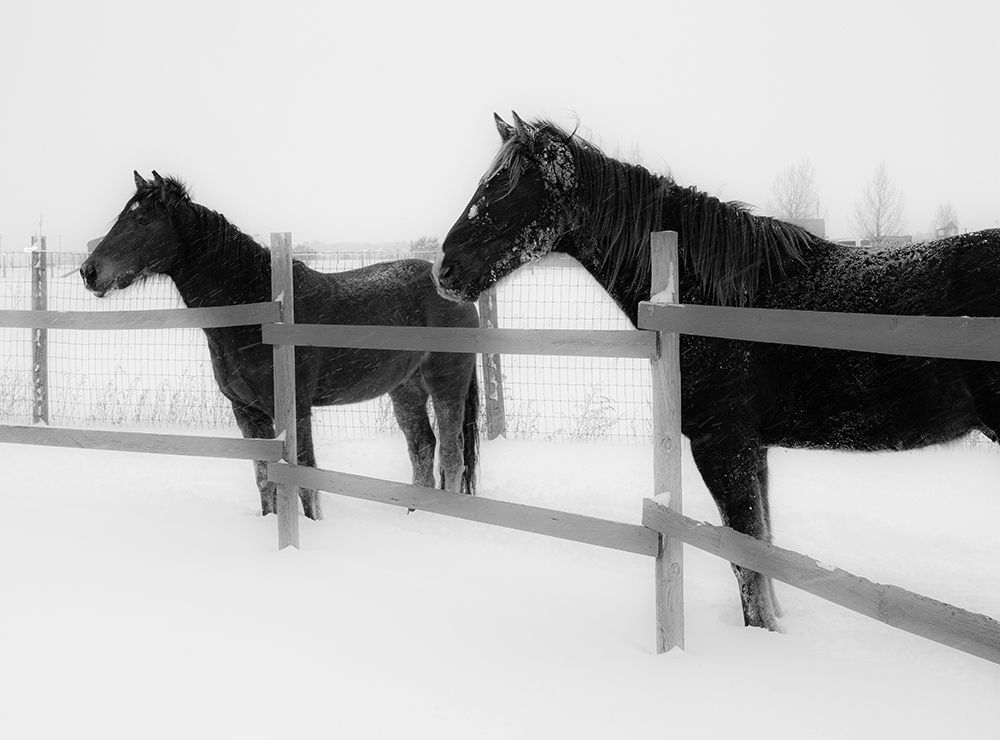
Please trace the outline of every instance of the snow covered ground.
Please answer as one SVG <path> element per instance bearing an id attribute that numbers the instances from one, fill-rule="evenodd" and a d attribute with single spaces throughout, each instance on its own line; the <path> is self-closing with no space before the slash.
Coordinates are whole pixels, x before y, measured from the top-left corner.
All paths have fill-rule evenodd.
<path id="1" fill-rule="evenodd" d="M 995 737 L 1000 719 L 1000 667 L 901 632 L 778 584 L 786 614 L 782 636 L 742 627 L 734 579 L 723 561 L 687 548 L 687 651 L 656 656 L 653 643 L 652 561 L 641 557 L 430 515 L 324 495 L 325 521 L 302 523 L 303 550 L 275 552 L 275 520 L 260 518 L 248 462 L 7 446 L 0 542 L 0 738 L 628 738 L 882 738 Z M 775 451 L 771 455 L 776 542 L 843 568 L 1000 617 L 1000 453 L 958 445 L 914 453 L 879 455 Z M 651 494 L 649 448 L 500 441 L 483 444 L 482 495 L 638 522 L 643 497 Z M 410 475 L 400 438 L 327 443 L 317 452 L 324 467 L 402 480 Z M 686 514 L 717 523 L 718 516 L 688 456 L 684 459 Z"/>

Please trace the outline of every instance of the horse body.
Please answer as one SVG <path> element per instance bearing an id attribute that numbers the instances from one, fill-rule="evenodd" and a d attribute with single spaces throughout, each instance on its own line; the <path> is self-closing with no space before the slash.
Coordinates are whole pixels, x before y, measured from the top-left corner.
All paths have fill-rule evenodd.
<path id="1" fill-rule="evenodd" d="M 474 355 L 450 353 L 297 346 L 295 362 L 298 464 L 315 466 L 311 419 L 312 407 L 353 403 L 389 394 L 397 421 L 407 440 L 415 484 L 433 487 L 435 446 L 440 446 L 441 485 L 451 491 L 474 492 L 478 445 L 478 396 Z M 188 307 L 224 306 L 270 301 L 271 254 L 237 229 L 220 214 L 192 202 L 182 184 L 157 177 L 152 185 L 136 175 L 137 191 L 111 230 L 80 268 L 86 285 L 99 296 L 156 272 L 170 276 Z M 338 273 L 319 273 L 297 260 L 293 261 L 294 311 L 298 323 L 478 327 L 476 307 L 451 303 L 436 293 L 427 262 L 412 259 L 383 263 Z M 247 438 L 274 438 L 273 347 L 262 344 L 260 326 L 205 328 L 215 379 L 232 406 L 241 433 Z M 257 460 L 255 467 L 263 514 L 276 511 L 276 490 L 267 480 L 265 463 Z M 316 491 L 299 490 L 305 512 L 311 519 L 321 517 Z M 440 438 L 436 437 L 427 412 L 428 398 L 433 402 Z"/>
<path id="2" fill-rule="evenodd" d="M 470 300 L 521 265 L 554 250 L 577 258 L 636 325 L 639 302 L 650 298 L 649 232 L 672 229 L 679 233 L 681 303 L 886 314 L 1000 316 L 1000 231 L 986 231 L 933 242 L 892 247 L 856 248 L 832 244 L 790 224 L 750 214 L 741 204 L 727 203 L 639 167 L 609 159 L 595 147 L 547 122 L 525 123 L 515 116 L 514 127 L 495 117 L 503 144 L 467 207 L 444 240 L 434 268 L 440 293 L 455 300 Z M 1000 371 L 991 363 L 906 357 L 681 335 L 682 433 L 689 438 L 693 458 L 727 526 L 770 542 L 767 449 L 774 446 L 858 450 L 911 449 L 951 440 L 978 429 L 996 441 L 1000 428 Z M 734 564 L 746 624 L 776 630 L 780 612 L 769 579 Z"/>
<path id="3" fill-rule="evenodd" d="M 293 264 L 294 310 L 299 323 L 422 326 L 479 326 L 476 314 L 466 311 L 454 312 L 451 305 L 425 288 L 431 284 L 430 264 L 421 260 L 400 260 L 340 273 L 320 273 L 296 260 Z M 297 346 L 296 351 L 296 382 L 309 391 L 311 407 L 363 402 L 384 395 L 415 373 L 434 370 L 429 360 L 438 360 L 444 369 L 455 358 L 430 352 Z M 273 405 L 273 387 L 270 369 L 272 346 L 260 344 L 257 327 L 206 328 L 215 375 L 224 394 L 232 401 L 269 408 Z M 212 305 L 231 305 L 228 299 L 239 299 L 240 303 L 270 301 L 270 285 L 265 291 L 245 292 L 238 296 L 227 296 L 222 292 L 213 293 L 213 300 L 223 301 Z M 189 307 L 199 305 L 200 288 L 192 288 L 183 273 L 170 274 Z M 247 367 L 265 367 L 265 373 L 248 374 Z M 269 280 L 269 262 L 264 277 Z M 394 300 L 385 300 L 389 290 Z M 267 251 L 260 248 L 262 255 L 267 258 Z"/>
<path id="4" fill-rule="evenodd" d="M 758 343 L 738 343 L 683 336 L 682 373 L 693 381 L 690 418 L 696 423 L 699 409 L 709 405 L 699 392 L 697 380 L 706 361 L 703 347 L 716 354 L 744 352 L 746 367 L 728 375 L 741 384 L 740 398 L 752 398 L 762 442 L 768 446 L 863 450 L 902 450 L 949 441 L 977 429 L 995 440 L 1000 424 L 996 399 L 1000 384 L 1000 370 L 990 363 L 908 357 Z M 804 255 L 805 263 L 763 289 L 752 305 L 759 307 L 907 315 L 997 315 L 1000 310 L 1000 294 L 984 291 L 981 285 L 1000 284 L 1000 268 L 995 247 L 999 234 L 958 236 L 932 243 L 878 248 L 853 248 L 816 241 Z M 702 302 L 702 296 L 688 294 L 689 302 Z"/>

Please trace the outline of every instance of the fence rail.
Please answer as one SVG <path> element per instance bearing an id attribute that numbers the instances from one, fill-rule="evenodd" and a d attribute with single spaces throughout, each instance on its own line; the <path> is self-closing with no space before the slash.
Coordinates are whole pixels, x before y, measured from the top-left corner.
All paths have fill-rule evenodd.
<path id="1" fill-rule="evenodd" d="M 639 313 L 639 328 L 728 339 L 887 354 L 935 358 L 1000 361 L 1000 317 L 958 317 L 863 314 L 775 309 L 745 308 L 641 302 Z"/>
<path id="2" fill-rule="evenodd" d="M 303 346 L 450 352 L 613 357 L 652 359 L 657 353 L 655 335 L 646 332 L 622 331 L 485 329 L 457 327 L 421 327 L 354 325 L 284 324 L 262 327 L 263 342 L 276 345 L 287 344 Z"/>
<path id="3" fill-rule="evenodd" d="M 280 303 L 273 302 L 219 307 L 189 308 L 150 310 L 105 311 L 0 311 L 0 328 L 38 328 L 84 330 L 137 330 L 179 328 L 210 328 L 257 325 L 278 321 L 280 314 Z"/>
<path id="4" fill-rule="evenodd" d="M 272 482 L 317 489 L 350 497 L 422 511 L 619 550 L 641 555 L 656 556 L 658 549 L 657 533 L 642 526 L 612 521 L 555 510 L 456 493 L 328 470 L 271 463 L 268 467 L 268 477 Z"/>
<path id="5" fill-rule="evenodd" d="M 43 426 L 22 426 L 0 425 L 0 443 L 8 443 L 137 452 L 205 457 L 228 458 L 270 461 L 281 460 L 284 443 L 280 440 L 229 438 L 202 436 L 59 428 Z"/>

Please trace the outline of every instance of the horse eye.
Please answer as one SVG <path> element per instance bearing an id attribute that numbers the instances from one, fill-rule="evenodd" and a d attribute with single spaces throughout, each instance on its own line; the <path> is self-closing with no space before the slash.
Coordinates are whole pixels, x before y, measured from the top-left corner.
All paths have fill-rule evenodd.
<path id="1" fill-rule="evenodd" d="M 131 212 L 137 210 L 140 206 L 139 202 L 135 202 L 127 209 Z"/>
<path id="2" fill-rule="evenodd" d="M 136 219 L 140 225 L 149 225 L 149 220 L 148 216 L 144 214 L 139 214 Z"/>

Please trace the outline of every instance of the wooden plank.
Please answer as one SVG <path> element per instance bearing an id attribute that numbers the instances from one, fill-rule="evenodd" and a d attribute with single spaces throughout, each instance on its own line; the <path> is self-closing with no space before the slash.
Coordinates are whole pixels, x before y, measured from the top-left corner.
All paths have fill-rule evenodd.
<path id="1" fill-rule="evenodd" d="M 33 328 L 32 333 L 32 422 L 49 424 L 48 344 L 46 328 Z M 47 282 L 46 236 L 32 236 L 31 267 L 31 311 L 43 311 L 47 309 Z"/>
<path id="2" fill-rule="evenodd" d="M 679 336 L 676 332 L 658 333 L 660 356 L 651 360 L 653 440 L 653 468 L 654 492 L 669 491 L 669 507 L 678 513 L 682 512 L 681 446 L 681 392 Z M 675 647 L 684 648 L 683 561 L 683 543 L 676 538 L 660 535 L 660 551 L 655 561 L 656 653 L 666 652 Z M 676 302 L 678 298 L 678 252 L 676 231 L 651 233 L 651 293 L 668 302 Z"/>
<path id="3" fill-rule="evenodd" d="M 677 538 L 693 546 L 895 627 L 996 663 L 1000 663 L 1000 623 L 990 617 L 972 612 L 914 593 L 893 585 L 881 584 L 819 562 L 799 553 L 771 545 L 728 528 L 695 521 L 673 511 L 659 498 L 644 500 L 643 525 Z"/>
<path id="4" fill-rule="evenodd" d="M 263 343 L 305 346 L 386 349 L 420 351 L 550 355 L 641 358 L 650 360 L 656 353 L 655 337 L 650 333 L 631 330 L 544 330 L 484 329 L 453 327 L 407 327 L 393 326 L 297 324 L 293 326 L 266 326 L 263 330 Z"/>
<path id="5" fill-rule="evenodd" d="M 293 464 L 297 463 L 297 429 L 296 406 L 295 350 L 292 345 L 277 346 L 273 347 L 274 419 L 276 435 L 283 436 L 283 460 Z M 291 234 L 287 232 L 271 233 L 271 281 L 272 299 L 280 305 L 280 321 L 291 325 L 294 321 L 294 297 L 293 264 L 291 250 Z M 278 548 L 299 547 L 298 508 L 298 493 L 294 485 L 277 485 Z"/>
<path id="6" fill-rule="evenodd" d="M 43 426 L 24 426 L 0 425 L 0 443 L 9 443 L 78 448 L 111 450 L 204 457 L 275 461 L 281 459 L 282 446 L 279 440 L 245 439 L 199 436 L 74 429 Z"/>
<path id="7" fill-rule="evenodd" d="M 501 436 L 507 436 L 501 355 L 497 353 L 483 353 L 481 358 L 483 381 L 484 409 L 486 417 L 486 440 L 493 440 Z M 488 289 L 479 296 L 478 303 L 480 329 L 495 329 L 499 327 L 498 320 L 497 293 L 495 289 Z"/>
<path id="8" fill-rule="evenodd" d="M 532 506 L 448 492 L 441 490 L 326 470 L 271 462 L 268 466 L 269 479 L 276 482 L 314 488 L 354 498 L 383 503 L 523 531 L 655 557 L 658 547 L 657 533 L 637 525 L 622 523 Z"/>
<path id="9" fill-rule="evenodd" d="M 669 305 L 642 301 L 639 308 L 639 328 L 711 337 L 910 356 L 970 360 L 1000 361 L 1000 317 L 976 317 L 906 316 L 690 305 Z"/>
<path id="10" fill-rule="evenodd" d="M 272 302 L 231 306 L 152 310 L 107 311 L 0 311 L 0 328 L 34 328 L 92 330 L 126 330 L 184 328 L 208 328 L 266 324 L 279 320 L 279 307 Z"/>

